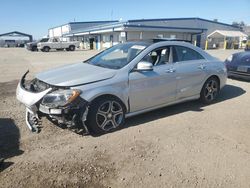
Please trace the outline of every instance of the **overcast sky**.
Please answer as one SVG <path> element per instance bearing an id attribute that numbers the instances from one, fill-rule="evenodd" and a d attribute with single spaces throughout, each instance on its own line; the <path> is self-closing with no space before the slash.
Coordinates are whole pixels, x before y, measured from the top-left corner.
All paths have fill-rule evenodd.
<path id="1" fill-rule="evenodd" d="M 117 20 L 121 18 L 124 20 L 132 19 L 153 18 L 169 18 L 192 17 L 198 17 L 212 20 L 217 18 L 219 22 L 229 23 L 230 24 L 234 21 L 244 21 L 245 23 L 250 25 L 250 0 L 136 0 L 70 0 L 2 0 L 0 3 L 1 16 L 0 21 L 0 33 L 2 33 L 16 30 L 30 34 L 32 34 L 36 39 L 48 34 L 48 28 L 72 21 L 84 21 L 107 20 Z"/>

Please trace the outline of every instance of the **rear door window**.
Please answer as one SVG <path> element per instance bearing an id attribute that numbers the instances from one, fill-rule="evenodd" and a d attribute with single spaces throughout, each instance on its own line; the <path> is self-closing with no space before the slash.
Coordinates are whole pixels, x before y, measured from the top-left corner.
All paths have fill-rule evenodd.
<path id="1" fill-rule="evenodd" d="M 204 57 L 200 54 L 194 50 L 187 47 L 181 46 L 174 46 L 174 50 L 173 54 L 174 62 L 183 61 L 197 60 L 204 59 Z"/>
<path id="2" fill-rule="evenodd" d="M 58 39 L 54 38 L 53 41 L 54 42 L 59 42 Z"/>

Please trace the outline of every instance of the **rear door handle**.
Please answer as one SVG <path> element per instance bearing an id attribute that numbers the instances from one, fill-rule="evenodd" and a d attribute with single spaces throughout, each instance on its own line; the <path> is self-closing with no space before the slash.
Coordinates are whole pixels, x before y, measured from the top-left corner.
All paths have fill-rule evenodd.
<path id="1" fill-rule="evenodd" d="M 204 70 L 206 67 L 206 65 L 202 64 L 198 66 L 198 69 Z"/>
<path id="2" fill-rule="evenodd" d="M 165 70 L 166 73 L 172 73 L 176 72 L 176 70 L 172 68 Z"/>

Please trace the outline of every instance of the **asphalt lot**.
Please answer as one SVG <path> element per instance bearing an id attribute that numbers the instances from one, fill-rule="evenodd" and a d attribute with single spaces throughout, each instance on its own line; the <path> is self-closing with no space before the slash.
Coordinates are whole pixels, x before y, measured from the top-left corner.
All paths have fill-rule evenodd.
<path id="1" fill-rule="evenodd" d="M 197 101 L 188 102 L 160 109 L 128 119 L 124 128 L 112 133 L 96 137 L 79 135 L 66 129 L 62 129 L 43 118 L 43 128 L 40 134 L 31 134 L 25 124 L 24 114 L 25 109 L 15 98 L 15 91 L 18 80 L 28 68 L 31 72 L 31 76 L 38 72 L 54 67 L 81 61 L 97 53 L 96 51 L 57 52 L 46 53 L 25 51 L 25 49 L 10 49 L 0 48 L 0 156 L 6 159 L 4 163 L 0 168 L 0 187 L 131 187 L 250 187 L 250 82 L 228 79 L 227 85 L 223 89 L 217 102 L 208 106 L 204 106 Z M 210 50 L 209 53 L 223 60 L 231 54 L 238 51 L 224 50 Z"/>

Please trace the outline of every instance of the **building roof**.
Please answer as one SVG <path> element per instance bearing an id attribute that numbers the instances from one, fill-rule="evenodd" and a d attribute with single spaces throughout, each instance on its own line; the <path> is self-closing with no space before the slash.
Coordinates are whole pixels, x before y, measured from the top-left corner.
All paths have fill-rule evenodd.
<path id="1" fill-rule="evenodd" d="M 166 31 L 185 32 L 197 34 L 207 30 L 207 28 L 203 28 L 200 26 L 204 25 L 199 23 L 200 21 L 223 25 L 231 27 L 234 30 L 233 28 L 236 28 L 241 29 L 237 26 L 232 25 L 214 21 L 203 19 L 201 18 L 192 17 L 188 18 L 170 18 L 148 19 L 137 19 L 125 21 L 111 21 L 101 24 L 91 25 L 87 25 L 83 27 L 77 29 L 73 29 L 68 33 L 63 36 L 77 36 L 97 33 L 101 33 L 117 31 L 128 31 L 130 30 L 139 31 L 143 29 L 145 31 Z M 174 24 L 170 23 L 169 25 L 168 21 L 183 21 L 187 20 L 195 22 L 189 27 L 187 24 L 183 27 L 178 24 Z M 162 23 L 162 22 L 166 22 L 167 23 Z"/>
<path id="2" fill-rule="evenodd" d="M 238 26 L 229 24 L 216 21 L 205 19 L 197 17 L 187 17 L 185 18 L 164 18 L 148 19 L 140 19 L 128 20 L 128 22 L 142 22 L 157 21 L 166 21 L 181 20 L 196 20 L 208 22 L 218 24 L 232 27 L 237 28 L 241 28 Z"/>
<path id="3" fill-rule="evenodd" d="M 118 20 L 113 20 L 111 21 L 90 21 L 76 22 L 68 22 L 68 24 L 84 24 L 87 23 L 85 24 L 90 23 L 105 23 L 103 24 L 107 23 L 111 23 L 118 22 Z"/>
<path id="4" fill-rule="evenodd" d="M 115 20 L 111 21 L 90 21 L 76 22 L 70 22 L 56 26 L 50 28 L 48 29 L 53 29 L 59 27 L 61 27 L 65 25 L 70 25 L 85 24 L 96 24 L 94 23 L 98 24 L 102 24 L 113 23 L 118 22 L 118 20 Z"/>
<path id="5" fill-rule="evenodd" d="M 2 36 L 21 36 L 32 37 L 32 35 L 24 33 L 17 31 L 13 31 L 11 32 L 0 34 L 0 38 Z"/>
<path id="6" fill-rule="evenodd" d="M 30 42 L 31 40 L 32 42 L 33 38 L 32 35 L 24 33 L 17 31 L 13 31 L 11 32 L 0 34 L 0 37 L 8 36 L 13 37 L 24 37 L 22 36 L 27 37 L 28 37 Z"/>
<path id="7" fill-rule="evenodd" d="M 236 31 L 220 30 L 215 30 L 215 31 L 208 35 L 207 37 L 210 38 L 214 38 L 229 37 L 247 37 L 247 34 L 244 33 L 240 31 Z"/>
<path id="8" fill-rule="evenodd" d="M 243 26 L 243 31 L 250 36 L 250 25 L 246 26 Z"/>
<path id="9" fill-rule="evenodd" d="M 77 30 L 69 31 L 71 32 L 65 35 L 66 36 L 77 36 L 91 34 L 98 33 L 111 32 L 115 31 L 134 30 L 139 30 L 143 29 L 144 31 L 148 30 L 149 31 L 153 31 L 155 30 L 160 31 L 158 30 L 165 31 L 170 31 L 196 33 L 201 33 L 205 30 L 208 30 L 204 28 L 200 28 L 180 27 L 162 26 L 152 25 L 148 25 L 132 23 L 128 21 L 125 21 L 123 22 L 109 23 L 100 25 L 83 28 Z"/>

